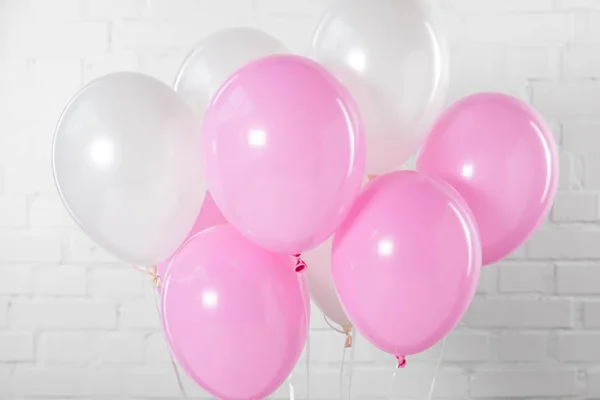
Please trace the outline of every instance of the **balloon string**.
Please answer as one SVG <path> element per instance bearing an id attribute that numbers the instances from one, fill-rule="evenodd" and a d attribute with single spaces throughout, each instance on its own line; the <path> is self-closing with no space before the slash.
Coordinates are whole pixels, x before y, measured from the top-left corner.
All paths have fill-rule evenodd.
<path id="1" fill-rule="evenodd" d="M 345 326 L 341 329 L 333 325 L 325 314 L 322 315 L 327 325 L 333 330 L 337 332 L 346 336 L 346 339 L 343 350 L 342 357 L 340 372 L 340 395 L 342 400 L 343 400 L 344 396 L 344 373 L 345 359 L 346 353 L 348 348 L 351 348 L 351 362 L 353 362 L 354 356 L 355 346 L 353 346 L 353 341 L 355 330 L 352 325 Z M 350 374 L 349 379 L 348 396 L 350 399 L 351 391 L 351 380 L 352 376 Z"/>
<path id="2" fill-rule="evenodd" d="M 162 318 L 160 307 L 160 301 L 157 290 L 161 285 L 161 279 L 157 271 L 157 267 L 153 266 L 149 268 L 144 268 L 133 264 L 134 269 L 147 275 L 149 275 L 152 279 L 152 289 L 155 305 L 159 318 L 163 319 Z M 186 399 L 188 398 L 187 393 L 184 387 L 180 372 L 176 362 L 173 356 L 171 349 L 169 347 L 169 355 L 171 364 L 174 371 L 180 392 L 183 398 Z"/>
<path id="3" fill-rule="evenodd" d="M 182 381 L 180 372 L 176 362 L 173 356 L 170 347 L 169 349 L 169 355 L 171 364 L 174 371 L 180 392 L 183 398 L 186 399 L 188 398 L 187 394 Z M 156 309 L 160 318 L 162 318 L 159 304 L 160 301 L 157 292 L 153 287 L 153 291 Z"/>
<path id="4" fill-rule="evenodd" d="M 427 399 L 432 400 L 436 381 L 439 374 L 440 369 L 443 357 L 444 350 L 445 346 L 445 337 L 441 343 L 441 347 L 440 351 L 429 390 Z M 393 396 L 393 390 L 396 377 L 398 370 L 406 366 L 406 361 L 404 356 L 397 356 L 398 364 L 392 376 L 392 380 L 389 389 L 388 400 L 392 400 Z"/>
<path id="5" fill-rule="evenodd" d="M 432 381 L 430 387 L 428 396 L 428 400 L 432 400 L 436 381 L 437 377 L 439 373 L 442 360 L 445 346 L 445 338 L 442 340 L 440 352 L 437 362 Z"/>
<path id="6" fill-rule="evenodd" d="M 137 265 L 133 265 L 134 269 L 151 277 L 152 281 L 153 287 L 156 288 L 160 287 L 161 283 L 161 279 L 159 275 L 158 274 L 157 266 L 153 266 L 148 268 L 141 267 Z"/>
<path id="7" fill-rule="evenodd" d="M 289 375 L 288 380 L 289 392 L 290 400 L 295 400 L 295 394 L 293 385 L 292 380 L 292 374 Z"/>
<path id="8" fill-rule="evenodd" d="M 392 378 L 389 389 L 388 398 L 390 400 L 392 400 L 393 396 L 393 390 L 398 370 L 406 367 L 406 360 L 405 356 L 401 355 L 397 355 L 399 356 L 396 356 L 397 361 L 397 365 L 392 376 Z"/>
<path id="9" fill-rule="evenodd" d="M 351 399 L 352 391 L 353 369 L 354 371 L 354 362 L 356 346 L 354 343 L 352 343 L 350 355 L 349 367 L 348 388 L 348 399 L 350 400 Z M 356 335 L 356 329 L 352 327 L 351 336 L 354 342 Z"/>
<path id="10" fill-rule="evenodd" d="M 304 273 L 299 273 L 298 276 L 300 287 L 301 294 L 303 303 L 305 308 L 306 326 L 307 331 L 306 348 L 306 380 L 307 394 L 306 399 L 310 400 L 310 300 L 306 298 L 305 294 L 306 280 Z M 306 264 L 300 259 L 299 255 L 295 255 L 297 259 L 301 261 L 304 266 L 299 272 L 306 270 Z M 298 271 L 298 268 L 295 269 Z"/>
<path id="11" fill-rule="evenodd" d="M 346 336 L 345 347 L 345 348 L 349 348 L 352 347 L 353 338 L 353 334 L 352 333 L 354 329 L 352 325 L 348 325 L 343 327 L 343 329 L 338 328 L 333 325 L 325 314 L 323 314 L 323 317 L 327 325 L 333 330 L 337 332 Z"/>
<path id="12" fill-rule="evenodd" d="M 340 371 L 340 400 L 344 400 L 344 370 L 346 353 L 348 348 L 344 346 L 342 354 L 341 364 Z"/>
<path id="13" fill-rule="evenodd" d="M 392 400 L 393 398 L 393 390 L 396 379 L 397 373 L 399 369 L 397 366 L 394 370 L 388 392 L 388 400 Z"/>
<path id="14" fill-rule="evenodd" d="M 346 334 L 346 332 L 341 329 L 336 327 L 329 321 L 328 317 L 324 314 L 323 313 L 323 317 L 327 325 L 332 329 L 337 332 L 341 334 Z"/>

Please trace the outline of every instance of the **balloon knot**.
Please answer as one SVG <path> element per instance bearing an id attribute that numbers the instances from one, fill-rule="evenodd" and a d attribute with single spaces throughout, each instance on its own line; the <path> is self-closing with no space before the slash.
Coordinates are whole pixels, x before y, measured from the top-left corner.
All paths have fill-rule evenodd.
<path id="1" fill-rule="evenodd" d="M 405 356 L 396 356 L 397 360 L 397 367 L 398 369 L 403 368 L 405 368 L 406 365 L 406 361 Z"/>
<path id="2" fill-rule="evenodd" d="M 158 269 L 156 265 L 146 268 L 140 267 L 136 265 L 133 265 L 134 269 L 147 275 L 151 278 L 152 283 L 155 288 L 159 288 L 161 285 L 161 279 L 158 273 Z"/>
<path id="3" fill-rule="evenodd" d="M 347 332 L 345 333 L 346 337 L 345 344 L 345 348 L 351 348 L 353 344 L 353 338 L 350 332 Z"/>
<path id="4" fill-rule="evenodd" d="M 295 271 L 298 273 L 302 272 L 307 268 L 307 264 L 302 260 L 301 255 L 302 254 L 295 254 L 293 255 L 296 259 Z"/>

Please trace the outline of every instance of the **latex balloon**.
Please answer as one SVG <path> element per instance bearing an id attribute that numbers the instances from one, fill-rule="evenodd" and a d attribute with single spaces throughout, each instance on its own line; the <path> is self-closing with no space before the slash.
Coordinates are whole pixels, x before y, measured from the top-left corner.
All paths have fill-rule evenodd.
<path id="1" fill-rule="evenodd" d="M 229 225 L 225 224 L 209 228 L 191 238 L 174 257 L 166 276 L 162 301 L 164 330 L 174 355 L 188 375 L 202 387 L 217 398 L 227 400 L 265 399 L 287 379 L 300 356 L 307 337 L 307 313 L 311 309 L 305 301 L 309 298 L 305 285 L 301 284 L 294 269 L 295 263 L 292 257 L 267 252 L 249 241 Z"/>
<path id="2" fill-rule="evenodd" d="M 200 209 L 206 190 L 202 171 L 200 133 L 193 113 L 171 88 L 153 78 L 133 72 L 124 72 L 105 76 L 84 87 L 70 102 L 60 118 L 55 134 L 53 148 L 53 167 L 56 184 L 65 205 L 75 220 L 92 239 L 124 261 L 144 265 L 154 265 L 170 256 L 184 240 L 192 227 Z"/>
<path id="3" fill-rule="evenodd" d="M 355 103 L 342 84 L 318 64 L 304 57 L 289 55 L 278 55 L 261 59 L 245 66 L 230 77 L 215 97 L 205 116 L 203 130 L 205 167 L 210 191 L 227 220 L 251 240 L 268 250 L 286 254 L 300 253 L 317 246 L 331 235 L 346 215 L 359 191 L 364 173 L 365 147 L 362 127 Z"/>
<path id="4" fill-rule="evenodd" d="M 351 328 L 352 324 L 346 315 L 341 305 L 336 292 L 331 269 L 331 252 L 333 239 L 331 238 L 322 244 L 311 250 L 303 254 L 302 257 L 308 267 L 305 272 L 307 280 L 307 284 L 310 295 L 313 301 L 326 317 L 343 329 Z"/>
<path id="5" fill-rule="evenodd" d="M 337 1 L 320 22 L 307 53 L 312 58 L 324 65 L 346 85 L 357 102 L 364 121 L 368 149 L 366 171 L 370 175 L 377 175 L 400 168 L 419 147 L 443 107 L 448 87 L 448 58 L 445 42 L 434 25 L 425 3 L 420 0 L 379 0 L 375 1 L 353 0 Z"/>
<path id="6" fill-rule="evenodd" d="M 215 203 L 211 195 L 207 191 L 202 207 L 194 225 L 186 240 L 208 228 L 216 225 L 223 224 L 227 222 Z M 172 256 L 157 265 L 157 273 L 159 277 L 164 277 L 172 259 Z"/>
<path id="7" fill-rule="evenodd" d="M 380 176 L 371 181 L 357 200 L 351 212 L 334 237 L 332 267 L 335 285 L 344 309 L 357 330 L 372 343 L 382 350 L 400 357 L 424 351 L 443 338 L 458 323 L 474 296 L 481 270 L 481 246 L 474 219 L 465 202 L 452 187 L 444 182 L 413 171 L 399 171 Z"/>
<path id="8" fill-rule="evenodd" d="M 422 149 L 417 161 L 417 169 L 445 180 L 455 187 L 468 204 L 475 216 L 481 236 L 484 266 L 500 260 L 524 243 L 543 221 L 550 209 L 557 190 L 559 173 L 557 149 L 551 130 L 533 108 L 513 97 L 497 93 L 482 93 L 467 97 L 454 104 L 442 115 L 434 128 L 428 141 Z"/>
<path id="9" fill-rule="evenodd" d="M 341 305 L 335 289 L 331 267 L 331 256 L 333 236 L 326 241 L 312 250 L 302 254 L 302 258 L 306 263 L 308 267 L 305 272 L 308 289 L 311 297 L 314 302 L 327 318 L 344 330 L 349 331 L 352 326 L 351 322 L 346 315 Z M 369 181 L 369 177 L 365 176 L 362 183 L 364 188 Z"/>
<path id="10" fill-rule="evenodd" d="M 193 109 L 199 117 L 203 117 L 212 98 L 219 88 L 231 74 L 241 67 L 250 62 L 269 55 L 291 53 L 280 41 L 257 29 L 246 27 L 232 27 L 215 33 L 200 41 L 188 56 L 181 67 L 175 82 L 175 89 Z"/>

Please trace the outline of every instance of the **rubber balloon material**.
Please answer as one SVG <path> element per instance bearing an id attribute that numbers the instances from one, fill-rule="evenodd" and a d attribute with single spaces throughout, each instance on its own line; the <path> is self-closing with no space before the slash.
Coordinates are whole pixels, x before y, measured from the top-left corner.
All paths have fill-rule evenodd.
<path id="1" fill-rule="evenodd" d="M 227 223 L 209 228 L 188 240 L 174 257 L 165 279 L 162 300 L 163 324 L 167 339 L 175 357 L 183 369 L 196 382 L 215 397 L 226 400 L 246 400 L 266 398 L 285 382 L 299 358 L 307 338 L 307 318 L 303 296 L 308 300 L 308 294 L 304 285 L 299 284 L 297 274 L 294 270 L 295 261 L 292 257 L 268 252 L 252 243 Z"/>
<path id="2" fill-rule="evenodd" d="M 310 295 L 312 300 L 323 313 L 326 321 L 332 328 L 342 332 L 347 331 L 352 328 L 352 324 L 346 315 L 340 303 L 335 287 L 331 270 L 331 256 L 333 237 L 331 237 L 317 247 L 302 254 L 302 257 L 306 262 L 309 267 L 306 271 L 307 282 Z M 370 179 L 369 177 L 363 176 L 362 187 L 366 186 Z M 329 320 L 338 325 L 338 328 L 331 326 Z"/>
<path id="3" fill-rule="evenodd" d="M 231 74 L 248 63 L 269 55 L 290 53 L 289 49 L 278 40 L 264 32 L 250 27 L 233 27 L 213 33 L 199 42 L 185 60 L 179 71 L 174 85 L 175 89 L 190 106 L 199 117 L 203 117 L 212 98 Z"/>
<path id="4" fill-rule="evenodd" d="M 311 298 L 317 307 L 323 312 L 325 316 L 341 328 L 350 326 L 352 325 L 345 313 L 340 303 L 335 287 L 331 270 L 331 255 L 333 238 L 331 238 L 320 245 L 302 255 L 308 267 L 305 273 L 306 274 L 308 287 Z"/>
<path id="5" fill-rule="evenodd" d="M 324 16 L 315 33 L 306 55 L 323 64 L 346 85 L 357 102 L 364 121 L 368 149 L 366 171 L 369 175 L 377 175 L 398 169 L 417 151 L 444 105 L 448 88 L 448 53 L 444 38 L 436 27 L 425 2 L 421 0 L 379 0 L 375 1 L 353 0 L 343 0 L 335 3 Z"/>
<path id="6" fill-rule="evenodd" d="M 204 202 L 194 225 L 186 241 L 196 234 L 208 228 L 216 225 L 223 224 L 227 222 L 215 203 L 211 195 L 207 192 Z M 159 277 L 164 277 L 172 259 L 172 256 L 157 265 L 157 273 Z"/>
<path id="7" fill-rule="evenodd" d="M 481 235 L 484 266 L 500 260 L 522 245 L 541 224 L 549 212 L 557 190 L 559 173 L 557 148 L 551 130 L 542 118 L 532 107 L 513 97 L 498 93 L 481 93 L 464 98 L 453 105 L 440 117 L 433 130 L 427 143 L 421 150 L 416 166 L 418 170 L 440 178 L 451 184 L 467 202 L 475 217 Z"/>
<path id="8" fill-rule="evenodd" d="M 401 171 L 383 175 L 372 180 L 357 200 L 353 209 L 334 237 L 332 269 L 336 288 L 344 309 L 358 331 L 368 340 L 382 350 L 400 357 L 421 352 L 435 344 L 454 328 L 466 310 L 475 293 L 481 269 L 481 250 L 479 237 L 473 217 L 465 202 L 451 186 L 441 181 L 413 171 Z"/>
<path id="9" fill-rule="evenodd" d="M 350 95 L 340 82 L 320 65 L 304 57 L 288 55 L 278 55 L 261 59 L 245 66 L 230 77 L 215 97 L 206 114 L 203 127 L 204 156 L 209 190 L 227 220 L 251 240 L 268 250 L 285 254 L 301 253 L 315 247 L 330 237 L 349 211 L 360 189 L 364 173 L 365 151 L 363 130 L 356 105 Z"/>
<path id="10" fill-rule="evenodd" d="M 201 160 L 202 153 L 199 126 L 193 113 L 172 89 L 154 78 L 131 72 L 121 72 L 102 77 L 84 87 L 70 102 L 61 116 L 56 129 L 53 146 L 53 168 L 56 185 L 67 209 L 83 230 L 97 243 L 121 259 L 133 264 L 154 265 L 170 256 L 186 238 L 200 210 L 206 190 Z"/>

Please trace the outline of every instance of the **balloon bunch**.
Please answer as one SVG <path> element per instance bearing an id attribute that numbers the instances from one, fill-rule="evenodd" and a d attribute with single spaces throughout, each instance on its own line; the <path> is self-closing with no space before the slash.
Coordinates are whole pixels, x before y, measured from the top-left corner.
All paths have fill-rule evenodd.
<path id="1" fill-rule="evenodd" d="M 68 211 L 90 237 L 126 262 L 157 267 L 160 283 L 162 318 L 166 337 L 179 364 L 200 386 L 221 399 L 253 399 L 269 397 L 289 376 L 308 337 L 308 292 L 327 317 L 348 332 L 353 326 L 375 346 L 402 359 L 431 347 L 453 329 L 471 302 L 482 266 L 500 260 L 524 242 L 545 218 L 557 189 L 557 153 L 551 132 L 539 115 L 523 102 L 503 94 L 477 94 L 459 101 L 439 116 L 448 86 L 446 49 L 422 1 L 377 1 L 347 0 L 334 5 L 323 18 L 305 56 L 293 55 L 277 40 L 252 28 L 231 28 L 201 40 L 183 64 L 173 89 L 148 76 L 129 72 L 110 74 L 84 87 L 67 106 L 54 133 L 53 164 L 57 186 Z M 397 170 L 421 147 L 415 171 Z M 307 286 L 296 274 L 306 267 Z"/>

